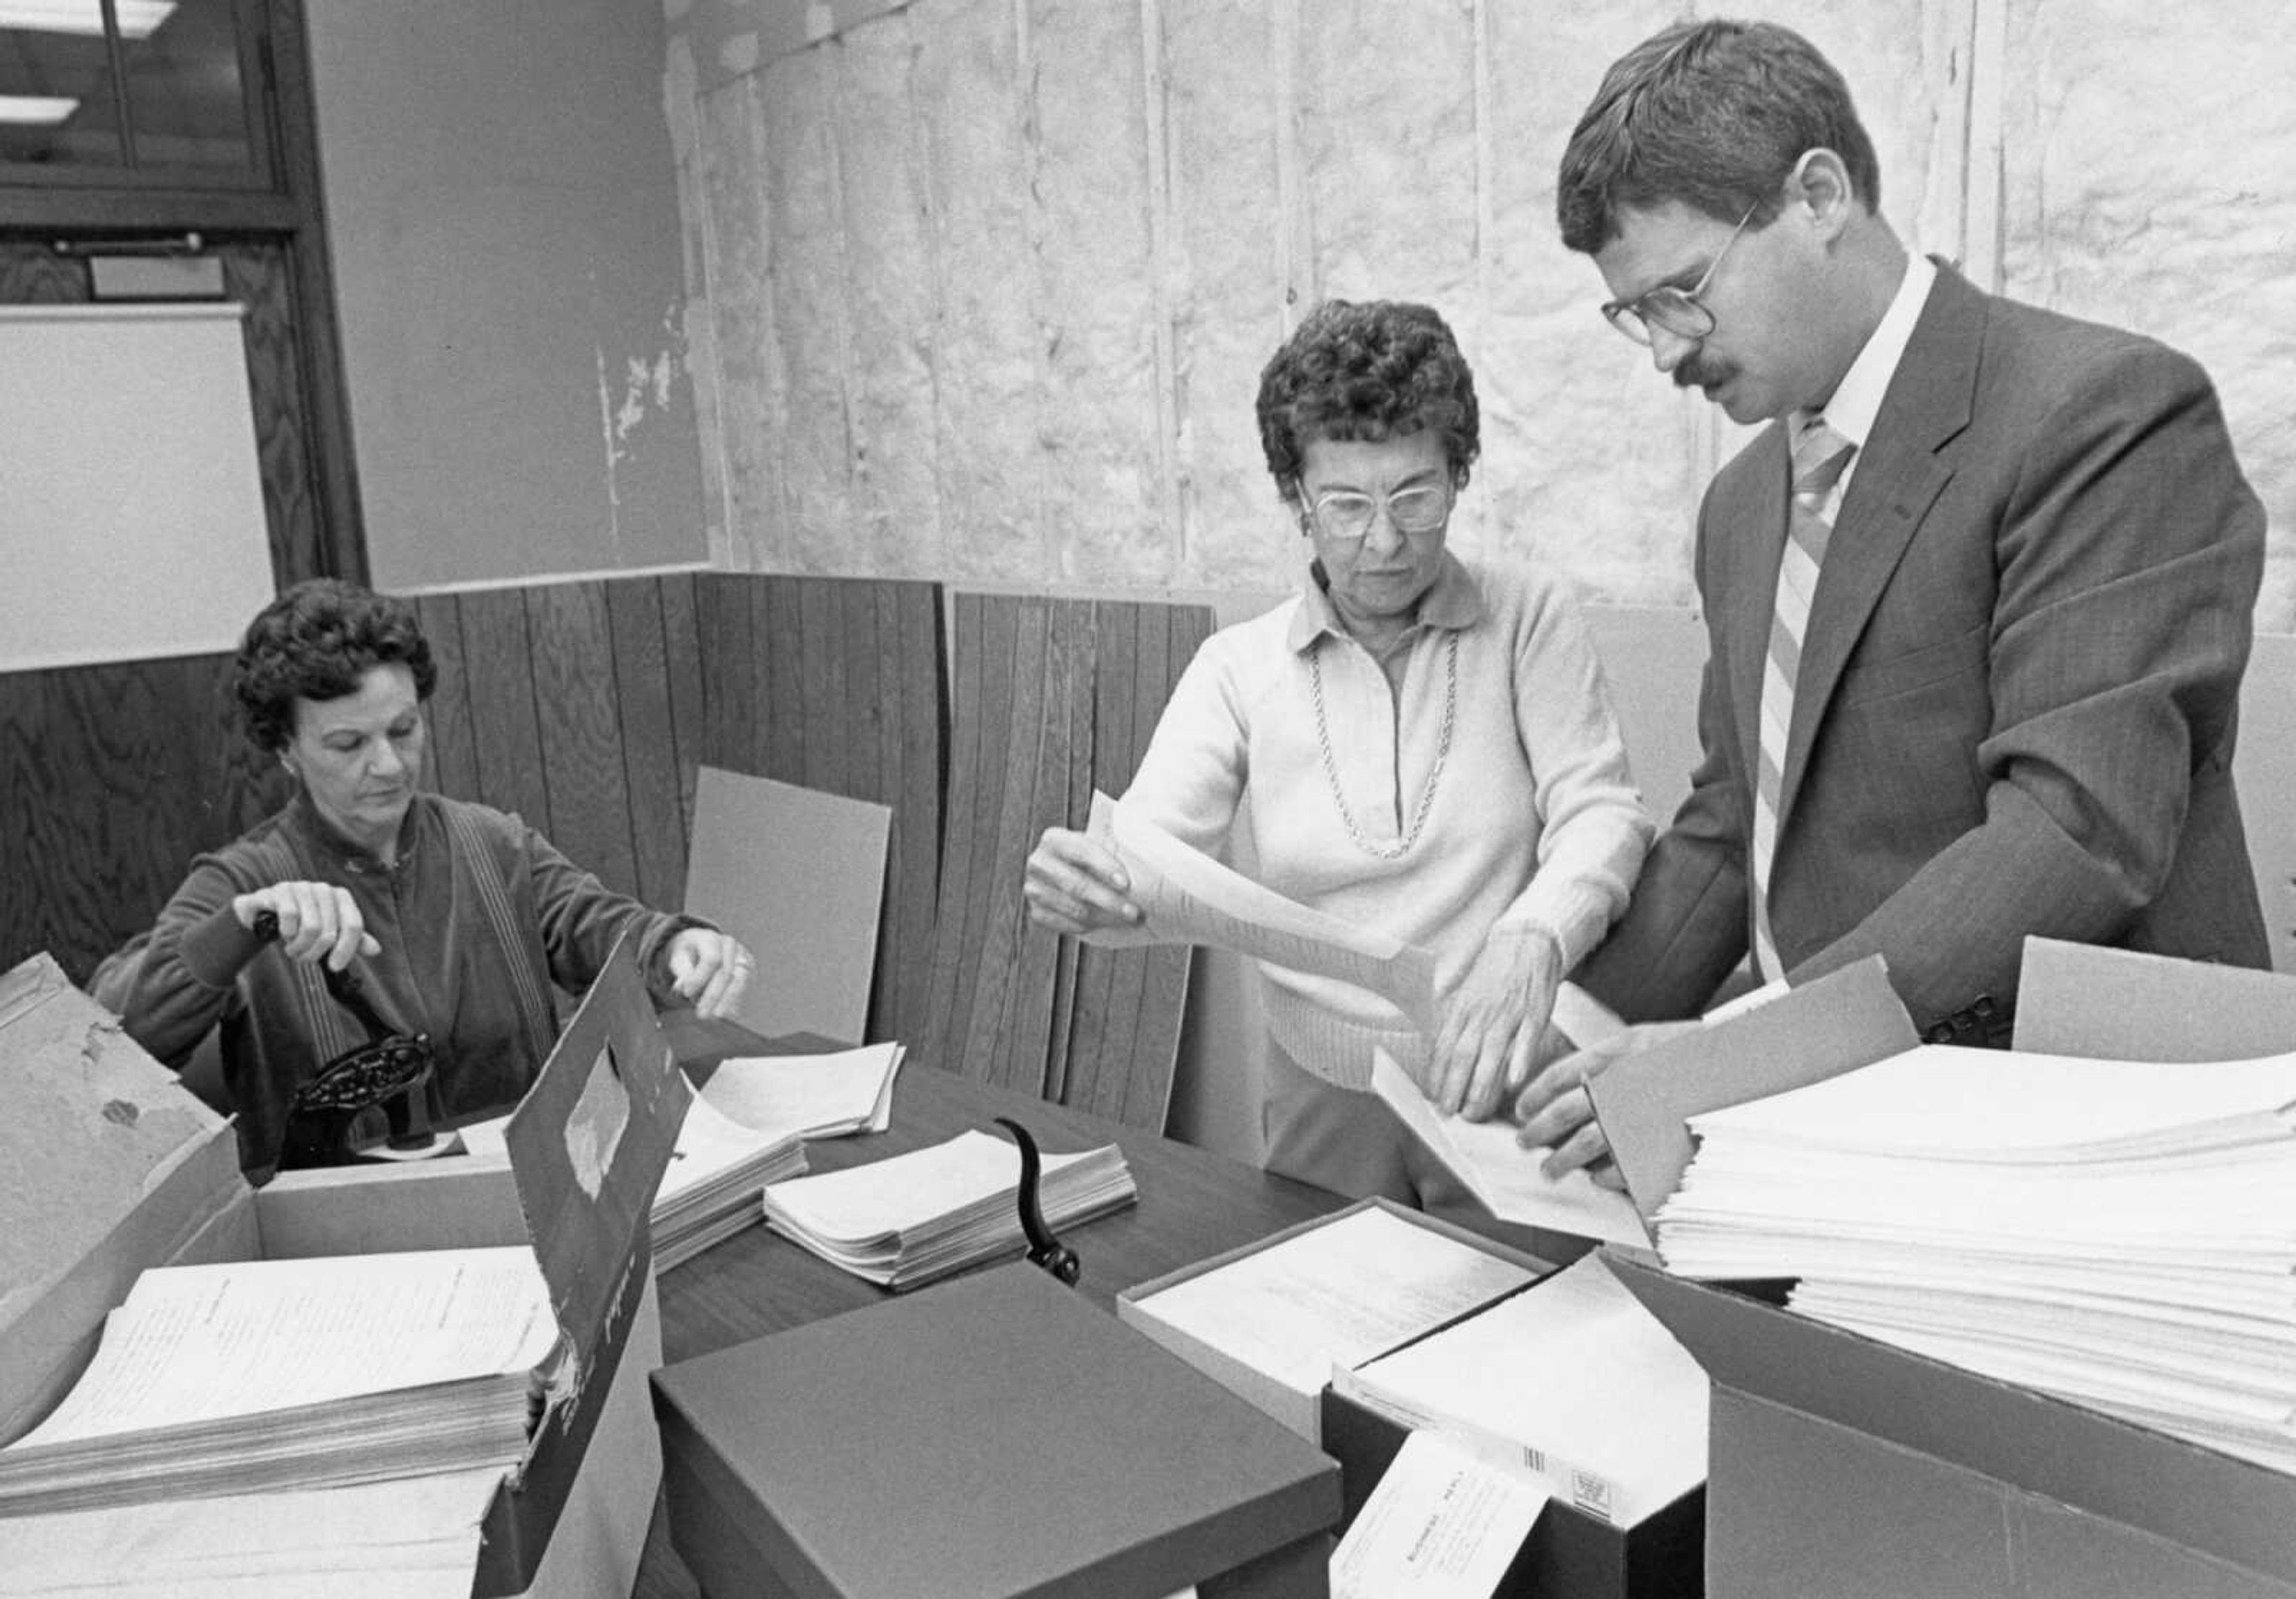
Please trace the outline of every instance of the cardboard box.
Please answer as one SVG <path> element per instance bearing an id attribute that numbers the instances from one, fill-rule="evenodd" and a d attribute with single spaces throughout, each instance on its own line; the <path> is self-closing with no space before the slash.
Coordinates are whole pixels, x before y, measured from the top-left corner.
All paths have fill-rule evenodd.
<path id="1" fill-rule="evenodd" d="M 1712 1380 L 1706 1587 L 1714 1598 L 1881 1595 L 1962 1599 L 2288 1599 L 2296 1594 L 2296 1478 L 1785 1310 L 1781 1284 L 1708 1284 L 1669 1275 L 1647 1253 L 1606 1250 L 1612 1268 L 1704 1365 Z M 2028 943 L 2015 1029 L 2021 1048 L 2168 1061 L 2241 1057 L 2284 1051 L 2296 1037 L 2296 980 L 2035 939 Z M 1730 1023 L 1708 1029 L 1694 1105 L 1662 1071 L 1615 1069 L 1597 1082 L 1594 1100 L 1645 1215 L 1673 1188 L 1689 1151 L 1683 1114 L 1776 1091 L 1760 1046 Z M 1853 1030 L 1833 1036 L 1837 1070 L 1865 1062 L 1874 1036 Z M 1742 1019 L 1795 1021 L 1820 984 Z"/>
<path id="2" fill-rule="evenodd" d="M 673 1541 L 705 1593 L 721 1599 L 757 1593 L 824 1599 L 1161 1599 L 1193 1584 L 1204 1598 L 1317 1599 L 1328 1593 L 1328 1565 L 1341 1500 L 1338 1468 L 1304 1440 L 1033 1266 L 1010 1264 L 668 1366 L 655 1376 Z"/>
<path id="3" fill-rule="evenodd" d="M 1454 1224 L 1374 1196 L 1119 1292 L 1117 1316 L 1280 1421 L 1310 1442 L 1319 1442 L 1327 1374 L 1319 1372 L 1311 1385 L 1298 1386 L 1158 1317 L 1147 1302 L 1169 1289 L 1367 1210 L 1380 1210 L 1399 1221 L 1521 1268 L 1535 1279 L 1554 1269 L 1552 1264 Z M 1416 1336 L 1448 1324 L 1517 1289 L 1511 1287 L 1455 1316 L 1424 1326 Z M 1412 1341 L 1407 1337 L 1364 1355 L 1369 1360 Z"/>
<path id="4" fill-rule="evenodd" d="M 8 1185 L 0 1193 L 0 1439 L 15 1439 L 47 1413 L 88 1365 L 108 1312 L 147 1266 L 530 1242 L 541 1262 L 560 1324 L 579 1352 L 579 1389 L 542 1418 L 522 1472 L 499 1487 L 488 1510 L 472 1595 L 627 1596 L 636 1576 L 660 1480 L 660 1449 L 643 1383 L 661 1357 L 645 1219 L 687 1099 L 629 955 L 619 950 L 565 1030 L 510 1130 L 511 1168 L 455 1160 L 288 1173 L 256 1192 L 242 1180 L 232 1129 L 124 1035 L 116 1019 L 75 989 L 45 955 L 0 976 L 0 1095 L 12 1108 L 0 1128 Z"/>
<path id="5" fill-rule="evenodd" d="M 1494 1593 L 1494 1599 L 1695 1599 L 1700 1593 L 1706 1491 L 1693 1489 L 1629 1529 L 1622 1529 L 1567 1498 L 1550 1499 Z M 1324 1447 L 1341 1462 L 1345 1496 L 1343 1528 L 1352 1522 L 1408 1436 L 1404 1426 L 1328 1388 L 1322 1398 Z"/>

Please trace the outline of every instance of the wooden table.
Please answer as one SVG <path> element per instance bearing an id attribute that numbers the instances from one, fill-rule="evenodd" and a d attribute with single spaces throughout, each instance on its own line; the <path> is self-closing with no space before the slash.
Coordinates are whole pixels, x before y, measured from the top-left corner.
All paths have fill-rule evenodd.
<path id="1" fill-rule="evenodd" d="M 808 1144 L 808 1170 L 824 1173 L 939 1143 L 971 1128 L 994 1131 L 993 1117 L 1008 1114 L 1027 1127 L 1047 1153 L 1064 1153 L 1114 1141 L 1122 1149 L 1138 1187 L 1138 1202 L 1111 1216 L 1061 1231 L 1083 1262 L 1078 1290 L 1111 1313 L 1119 1291 L 1341 1207 L 1349 1201 L 1326 1191 L 1267 1173 L 1223 1155 L 1117 1125 L 1097 1117 L 914 1063 L 905 1066 L 897 1085 L 890 1132 Z M 665 1360 L 672 1363 L 883 1300 L 887 1292 L 820 1259 L 759 1226 L 736 1234 L 660 1277 Z M 659 1507 L 634 1593 L 640 1599 L 690 1599 L 699 1591 L 668 1545 L 665 1519 Z"/>

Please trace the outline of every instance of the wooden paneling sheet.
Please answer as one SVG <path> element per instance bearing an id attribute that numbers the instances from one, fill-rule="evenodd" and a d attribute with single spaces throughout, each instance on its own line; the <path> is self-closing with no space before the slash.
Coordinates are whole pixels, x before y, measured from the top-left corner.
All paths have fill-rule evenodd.
<path id="1" fill-rule="evenodd" d="M 1078 944 L 1071 1011 L 1059 1096 L 1062 1103 L 1147 1130 L 1162 1131 L 1168 1108 L 1192 953 L 1180 946 L 1116 949 Z M 1146 603 L 1103 603 L 1095 606 L 1096 654 L 1091 785 L 1119 796 L 1129 783 L 1180 672 L 1214 627 L 1210 608 Z"/>
<path id="2" fill-rule="evenodd" d="M 101 958 L 149 923 L 201 851 L 226 842 L 284 801 L 290 790 L 283 771 L 244 743 L 229 701 L 230 656 L 199 656 L 0 675 L 0 968 L 46 949 L 75 981 L 85 982 Z"/>
<path id="3" fill-rule="evenodd" d="M 1119 794 L 1128 783 L 1178 672 L 1213 624 L 1208 608 L 961 594 L 955 596 L 951 783 L 928 1059 L 976 1077 L 1160 1130 L 1166 1114 L 1185 989 L 1187 949 L 1100 950 L 1054 939 L 1029 922 L 1019 890 L 1027 857 L 1047 825 L 1081 826 L 1095 786 Z"/>
<path id="4" fill-rule="evenodd" d="M 712 573 L 700 578 L 695 627 L 706 670 L 699 680 L 703 763 L 892 808 L 887 875 L 867 1037 L 920 1045 L 926 1036 L 931 955 L 939 879 L 947 693 L 939 586 L 923 582 Z"/>
<path id="5" fill-rule="evenodd" d="M 441 673 L 430 707 L 432 785 L 443 791 L 519 814 L 608 886 L 663 910 L 682 905 L 693 771 L 699 758 L 701 672 L 693 625 L 695 578 L 681 573 L 426 595 L 416 602 Z"/>

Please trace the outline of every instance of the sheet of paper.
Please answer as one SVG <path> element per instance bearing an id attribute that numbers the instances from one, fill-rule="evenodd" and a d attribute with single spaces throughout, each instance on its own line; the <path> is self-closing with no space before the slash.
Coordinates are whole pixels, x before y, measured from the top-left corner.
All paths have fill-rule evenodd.
<path id="1" fill-rule="evenodd" d="M 1131 882 L 1130 897 L 1145 913 L 1140 926 L 1094 934 L 1093 941 L 1107 944 L 1188 943 L 1225 949 L 1283 967 L 1353 984 L 1384 997 L 1431 1037 L 1437 1023 L 1433 955 L 1425 948 L 1347 923 L 1289 900 L 1192 849 L 1095 791 L 1088 824 L 1089 835 L 1119 857 Z"/>
<path id="2" fill-rule="evenodd" d="M 729 1058 L 722 1062 L 700 1091 L 700 1097 L 734 1122 L 762 1132 L 798 1132 L 818 1137 L 824 1129 L 885 1131 L 890 1126 L 893 1084 L 905 1056 L 905 1047 L 894 1042 L 822 1054 Z"/>
<path id="3" fill-rule="evenodd" d="M 1165 1323 L 1297 1388 L 1319 1390 L 1334 1363 L 1353 1365 L 1533 1281 L 1536 1274 L 1514 1263 L 1374 1208 L 1358 1210 L 1185 1279 L 1141 1301 L 1141 1307 Z"/>
<path id="4" fill-rule="evenodd" d="M 32 1445 L 254 1413 L 533 1368 L 549 1354 L 559 1336 L 545 1283 L 529 1248 L 506 1247 L 161 1268 L 144 1272 L 107 1322 L 95 1360 L 58 1408 L 18 1445 Z"/>
<path id="5" fill-rule="evenodd" d="M 1334 1386 L 1378 1413 L 1435 1430 L 1483 1458 L 1522 1467 L 1544 1480 L 1555 1496 L 1615 1526 L 1632 1527 L 1705 1479 L 1708 1447 L 1709 1379 L 1693 1357 L 1614 1276 L 1598 1256 L 1588 1255 L 1526 1292 L 1351 1373 L 1334 1373 Z"/>
<path id="6" fill-rule="evenodd" d="M 1488 1599 L 1548 1500 L 1545 1489 L 1529 1477 L 1480 1461 L 1434 1432 L 1412 1431 L 1332 1556 L 1332 1599 Z"/>
<path id="7" fill-rule="evenodd" d="M 761 1133 L 731 1120 L 698 1095 L 690 1103 L 672 1155 L 656 1194 L 655 1207 L 685 1193 L 758 1157 L 763 1150 L 789 1136 Z"/>
<path id="8" fill-rule="evenodd" d="M 1597 1184 L 1582 1169 L 1554 1179 L 1544 1175 L 1540 1152 L 1518 1146 L 1513 1124 L 1503 1119 L 1478 1123 L 1439 1111 L 1404 1070 L 1383 1051 L 1374 1051 L 1372 1089 L 1407 1127 L 1500 1219 L 1606 1241 L 1647 1246 L 1650 1238 L 1628 1195 Z"/>
<path id="9" fill-rule="evenodd" d="M 2084 1159 L 2107 1155 L 2168 1154 L 2205 1145 L 2215 1129 L 2248 1124 L 2271 1134 L 2287 1129 L 2284 1108 L 2296 1103 L 2296 1053 L 2247 1060 L 2162 1064 L 1939 1046 L 1922 1046 L 1792 1092 L 1700 1114 L 1690 1120 L 1693 1132 L 1726 1128 L 1734 1136 L 1852 1151 L 1948 1159 Z"/>
<path id="10" fill-rule="evenodd" d="M 478 1555 L 484 1514 L 502 1473 L 488 1470 L 439 1474 L 334 1488 L 174 1500 L 69 1513 L 0 1519 L 0 1599 L 70 1594 L 112 1599 L 304 1599 L 322 1589 L 332 1599 L 468 1599 Z"/>

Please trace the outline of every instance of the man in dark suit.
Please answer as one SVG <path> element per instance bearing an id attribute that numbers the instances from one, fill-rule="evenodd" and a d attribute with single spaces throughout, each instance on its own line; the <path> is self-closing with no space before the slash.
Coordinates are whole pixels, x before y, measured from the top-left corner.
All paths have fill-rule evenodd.
<path id="1" fill-rule="evenodd" d="M 1841 77 L 1805 39 L 1777 26 L 1710 20 L 1670 27 L 1616 62 L 1574 132 L 1562 164 L 1557 207 L 1565 243 L 1592 257 L 1613 298 L 1603 313 L 1680 386 L 1696 386 L 1739 422 L 1772 422 L 1710 485 L 1697 521 L 1696 576 L 1710 643 L 1698 706 L 1702 754 L 1688 798 L 1648 860 L 1627 914 L 1576 976 L 1630 1023 L 1693 1017 L 1751 949 L 1759 978 L 1796 983 L 1878 952 L 1918 1027 L 1932 1038 L 2005 1043 L 2023 939 L 2029 933 L 2263 967 L 2269 955 L 2232 778 L 2236 705 L 2263 556 L 2263 513 L 2238 468 L 2212 387 L 2194 362 L 2152 341 L 1984 294 L 1946 265 L 1910 256 L 1879 214 L 1877 163 Z M 1525 1144 L 1553 1147 L 1550 1170 L 1588 1163 L 1604 1152 L 1580 1086 L 1617 1048 L 1557 1061 L 1517 1101 Z"/>

